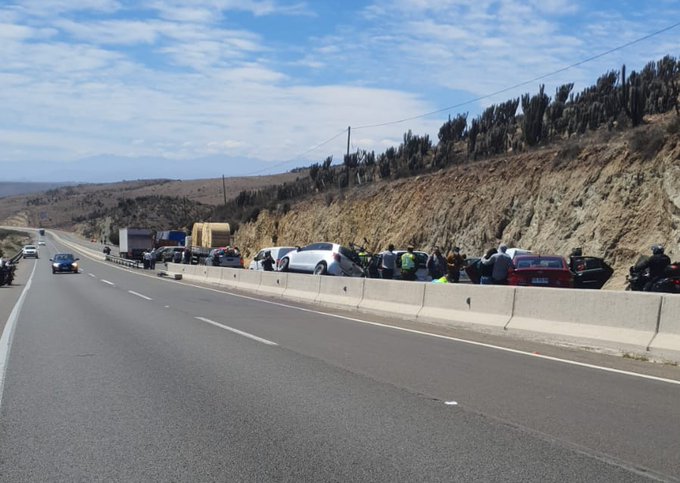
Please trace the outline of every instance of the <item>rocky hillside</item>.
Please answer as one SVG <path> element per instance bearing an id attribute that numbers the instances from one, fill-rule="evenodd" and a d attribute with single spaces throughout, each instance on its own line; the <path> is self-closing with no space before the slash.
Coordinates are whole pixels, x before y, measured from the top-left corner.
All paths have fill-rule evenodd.
<path id="1" fill-rule="evenodd" d="M 296 204 L 285 214 L 262 212 L 256 221 L 242 225 L 237 235 L 238 246 L 254 251 L 266 245 L 301 245 L 316 241 L 361 242 L 365 237 L 374 251 L 391 243 L 401 247 L 411 242 L 424 251 L 436 244 L 447 248 L 458 244 L 468 255 L 478 255 L 500 242 L 545 253 L 567 255 L 574 247 L 582 247 L 585 254 L 604 256 L 617 270 L 609 288 L 622 288 L 628 266 L 655 243 L 663 243 L 672 259 L 680 259 L 680 121 L 674 115 L 646 119 L 647 125 L 620 132 L 603 130 L 580 139 L 553 144 L 549 147 L 515 155 L 508 155 L 413 178 L 374 183 L 364 188 L 321 194 Z"/>

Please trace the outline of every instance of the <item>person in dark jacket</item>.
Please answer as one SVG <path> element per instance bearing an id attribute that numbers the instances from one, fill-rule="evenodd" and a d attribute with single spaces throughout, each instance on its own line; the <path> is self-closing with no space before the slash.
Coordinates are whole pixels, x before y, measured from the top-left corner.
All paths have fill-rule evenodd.
<path id="1" fill-rule="evenodd" d="M 261 263 L 264 271 L 271 271 L 275 270 L 273 268 L 275 261 L 272 256 L 270 251 L 266 251 L 268 252 L 265 252 L 265 256 Z"/>
<path id="2" fill-rule="evenodd" d="M 432 254 L 428 258 L 426 264 L 429 274 L 433 280 L 441 278 L 447 271 L 447 261 L 443 256 L 438 246 L 435 246 Z"/>
<path id="3" fill-rule="evenodd" d="M 666 255 L 665 255 L 663 246 L 659 245 L 654 245 L 652 248 L 652 256 L 636 265 L 635 270 L 641 272 L 648 270 L 649 272 L 649 282 L 645 284 L 644 291 L 649 291 L 654 283 L 655 282 L 664 276 L 665 268 L 672 264 L 670 258 Z"/>
<path id="4" fill-rule="evenodd" d="M 486 284 L 490 285 L 493 284 L 493 279 L 492 275 L 494 266 L 493 263 L 483 264 L 480 260 L 478 264 L 480 272 L 480 284 Z M 498 251 L 494 248 L 490 248 L 486 253 L 483 259 L 491 260 L 493 255 L 495 255 Z"/>

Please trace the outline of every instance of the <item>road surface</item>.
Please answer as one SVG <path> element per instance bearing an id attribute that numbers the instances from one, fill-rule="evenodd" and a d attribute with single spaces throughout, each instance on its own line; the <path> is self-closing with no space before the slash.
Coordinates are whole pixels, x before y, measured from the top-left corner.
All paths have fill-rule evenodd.
<path id="1" fill-rule="evenodd" d="M 5 364 L 0 412 L 0 481 L 504 481 L 676 481 L 680 475 L 680 391 L 677 367 L 650 367 L 650 372 L 665 376 L 647 378 L 594 366 L 610 366 L 644 372 L 644 364 L 589 354 L 593 367 L 531 356 L 532 348 L 551 349 L 529 344 L 528 353 L 458 341 L 446 336 L 388 326 L 379 319 L 319 313 L 312 308 L 258 299 L 159 278 L 141 270 L 132 271 L 81 256 L 81 273 L 52 275 L 47 254 L 68 250 L 50 238 L 38 261 L 22 260 L 20 282 L 12 297 L 28 286 L 19 310 L 6 327 L 2 338 L 12 344 L 0 363 Z"/>

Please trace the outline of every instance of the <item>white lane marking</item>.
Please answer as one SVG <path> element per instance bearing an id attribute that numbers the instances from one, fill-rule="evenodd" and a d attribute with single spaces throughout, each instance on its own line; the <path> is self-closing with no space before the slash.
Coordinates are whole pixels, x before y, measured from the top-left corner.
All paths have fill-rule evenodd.
<path id="1" fill-rule="evenodd" d="M 490 349 L 503 351 L 525 356 L 532 357 L 575 366 L 649 380 L 676 385 L 680 385 L 680 381 L 628 371 L 554 357 L 475 341 L 436 334 L 384 324 L 364 320 L 295 306 L 261 299 L 223 290 L 216 289 L 186 282 L 154 277 L 143 273 L 131 272 L 121 267 L 106 264 L 103 260 L 91 258 L 93 260 L 102 263 L 110 267 L 143 276 L 149 277 L 162 282 L 178 284 L 215 292 L 267 304 L 284 307 L 305 312 L 381 327 L 410 333 L 483 347 Z M 82 247 L 73 247 L 77 250 Z"/>
<path id="2" fill-rule="evenodd" d="M 224 325 L 203 317 L 195 317 L 196 319 L 210 324 L 237 334 L 271 346 L 277 346 L 278 344 L 274 342 L 268 340 L 240 330 Z"/>
<path id="3" fill-rule="evenodd" d="M 102 282 L 111 286 L 115 286 L 115 284 L 114 283 L 104 279 L 101 279 L 101 283 Z"/>
<path id="4" fill-rule="evenodd" d="M 149 297 L 131 290 L 127 290 L 129 291 L 127 292 L 131 294 L 149 301 L 153 299 Z"/>
<path id="5" fill-rule="evenodd" d="M 455 406 L 459 404 L 455 401 L 445 401 L 445 404 L 451 406 Z"/>
<path id="6" fill-rule="evenodd" d="M 89 276 L 93 278 L 97 278 L 96 277 L 94 274 L 90 273 L 88 273 Z"/>
<path id="7" fill-rule="evenodd" d="M 207 290 L 249 300 L 293 309 L 301 311 L 355 322 L 419 335 L 462 343 L 516 354 L 556 362 L 612 373 L 656 381 L 680 386 L 680 380 L 675 380 L 618 369 L 549 356 L 495 345 L 471 340 L 437 334 L 374 322 L 361 319 L 304 308 L 235 293 L 183 282 L 160 279 L 159 280 Z"/>
<path id="8" fill-rule="evenodd" d="M 166 309 L 171 307 L 169 305 L 165 305 L 164 308 L 166 308 Z"/>
<path id="9" fill-rule="evenodd" d="M 0 407 L 2 406 L 2 402 L 4 391 L 4 381 L 6 376 L 6 372 L 10 354 L 11 346 L 18 316 L 21 310 L 29 289 L 30 289 L 37 264 L 34 264 L 33 269 L 28 281 L 14 307 L 6 323 L 0 339 Z"/>

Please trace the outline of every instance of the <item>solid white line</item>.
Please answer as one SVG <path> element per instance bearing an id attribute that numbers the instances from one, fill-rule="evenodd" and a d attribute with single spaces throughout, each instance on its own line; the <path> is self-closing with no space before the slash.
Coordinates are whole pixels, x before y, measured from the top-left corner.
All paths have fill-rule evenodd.
<path id="1" fill-rule="evenodd" d="M 374 322 L 356 318 L 299 307 L 278 302 L 270 301 L 235 293 L 183 282 L 171 281 L 174 283 L 190 286 L 259 302 L 288 308 L 310 313 L 341 319 L 378 327 L 446 340 L 507 352 L 530 357 L 572 365 L 596 370 L 666 383 L 676 385 L 680 385 L 680 380 L 670 379 L 644 374 L 581 362 L 509 348 L 501 346 L 448 336 Z"/>
<path id="2" fill-rule="evenodd" d="M 149 301 L 153 299 L 149 297 L 131 290 L 127 290 L 129 291 L 127 292 L 131 294 Z"/>
<path id="3" fill-rule="evenodd" d="M 25 299 L 32 283 L 32 279 L 38 264 L 34 264 L 33 269 L 28 281 L 14 307 L 5 325 L 0 341 L 0 408 L 2 405 L 2 401 L 4 390 L 4 382 L 6 375 L 7 366 L 9 359 L 10 351 L 17 320 Z"/>
<path id="4" fill-rule="evenodd" d="M 93 274 L 91 273 L 90 273 L 88 273 L 89 276 L 95 278 L 97 277 Z"/>
<path id="5" fill-rule="evenodd" d="M 277 346 L 278 344 L 274 342 L 268 340 L 242 331 L 237 329 L 232 328 L 203 317 L 195 317 L 196 319 L 210 324 L 237 334 L 271 346 Z"/>
<path id="6" fill-rule="evenodd" d="M 115 284 L 107 280 L 103 279 L 101 279 L 101 282 L 105 283 L 112 286 L 115 286 Z"/>
<path id="7" fill-rule="evenodd" d="M 351 317 L 314 310 L 262 299 L 241 294 L 185 282 L 152 277 L 163 282 L 173 283 L 215 292 L 267 304 L 279 306 L 301 311 L 365 324 L 447 340 L 513 353 L 520 355 L 552 361 L 607 372 L 676 385 L 680 385 L 680 381 L 628 371 L 601 366 L 548 356 L 475 341 L 436 334 L 373 322 Z M 113 266 L 113 268 L 130 272 L 121 267 Z M 131 272 L 143 276 L 152 276 L 143 273 Z M 101 259 L 93 261 L 104 263 Z"/>

